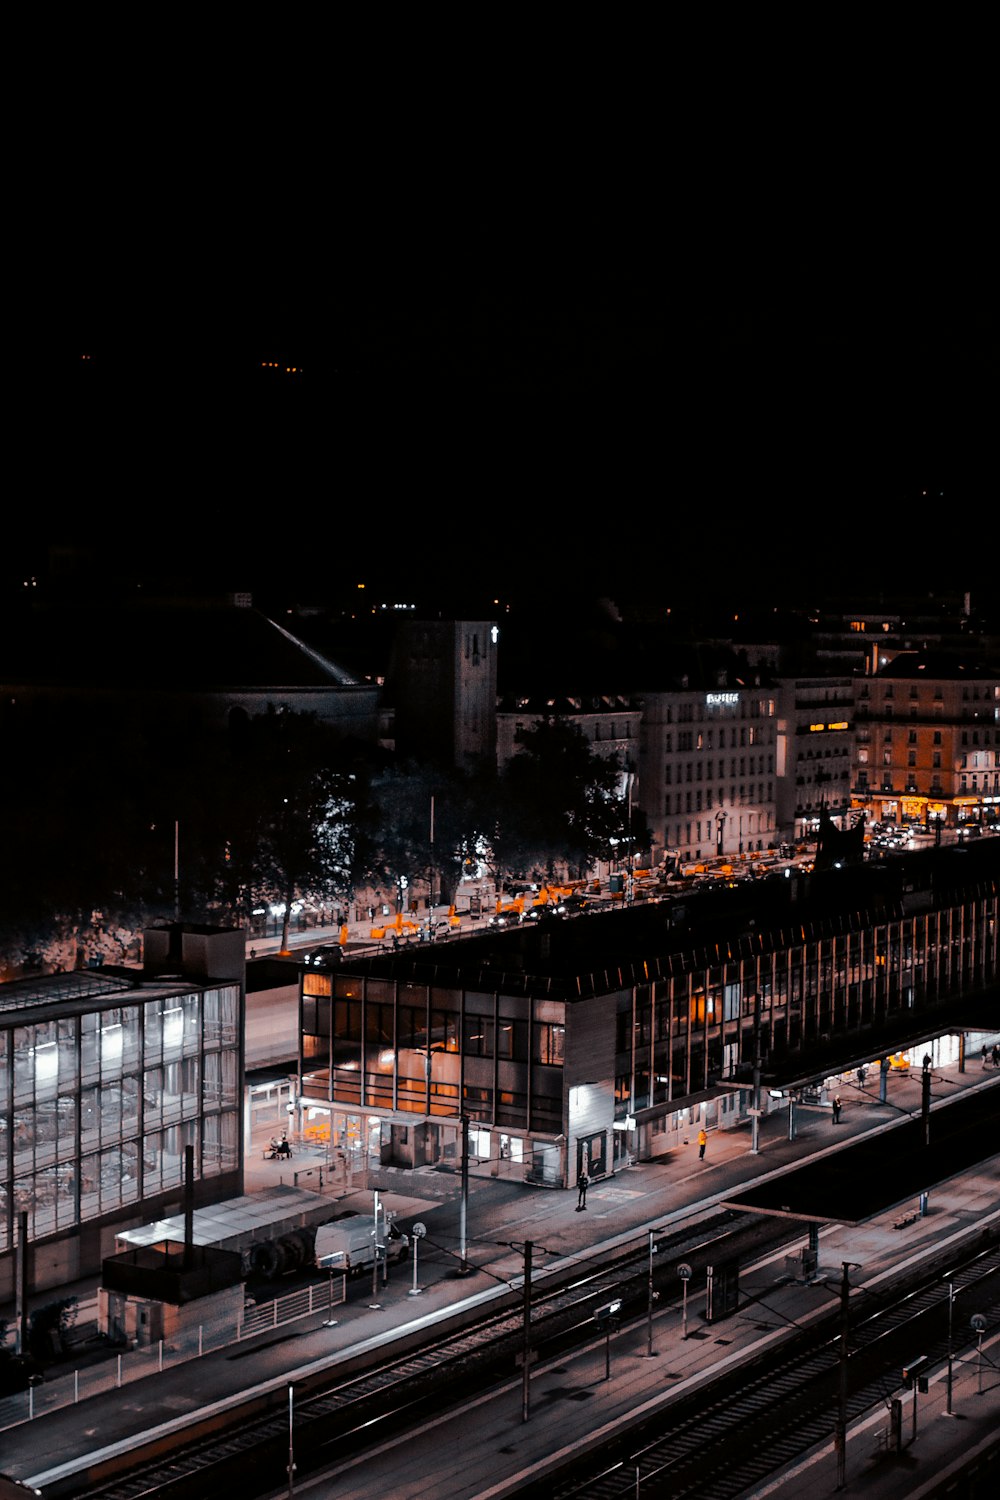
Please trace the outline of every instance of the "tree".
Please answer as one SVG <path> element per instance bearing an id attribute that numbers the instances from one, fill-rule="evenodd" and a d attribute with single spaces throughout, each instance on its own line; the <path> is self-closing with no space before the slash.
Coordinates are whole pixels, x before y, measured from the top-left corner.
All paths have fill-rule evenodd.
<path id="1" fill-rule="evenodd" d="M 470 828 L 476 824 L 470 817 L 470 778 L 459 770 L 448 772 L 439 767 L 387 761 L 373 777 L 371 792 L 377 829 L 371 865 L 367 873 L 371 881 L 397 890 L 412 889 L 419 883 L 425 883 L 429 895 L 436 894 L 443 904 L 449 904 L 462 873 L 463 857 L 470 844 Z"/>
<path id="2" fill-rule="evenodd" d="M 503 780 L 502 815 L 506 825 L 501 835 L 509 862 L 512 855 L 521 861 L 523 874 L 532 866 L 551 879 L 559 866 L 584 874 L 598 857 L 605 856 L 615 829 L 622 830 L 622 768 L 617 756 L 606 757 L 595 755 L 580 727 L 556 714 L 517 734 L 520 750 L 507 764 Z"/>
<path id="3" fill-rule="evenodd" d="M 348 900 L 358 870 L 370 855 L 372 810 L 368 798 L 368 774 L 353 748 L 337 744 L 313 716 L 271 707 L 250 722 L 248 735 L 233 763 L 232 781 L 225 803 L 224 816 L 213 837 L 216 891 L 224 898 L 247 909 L 262 901 L 283 907 L 282 948 L 287 948 L 290 919 L 296 899 L 311 898 L 325 904 Z"/>

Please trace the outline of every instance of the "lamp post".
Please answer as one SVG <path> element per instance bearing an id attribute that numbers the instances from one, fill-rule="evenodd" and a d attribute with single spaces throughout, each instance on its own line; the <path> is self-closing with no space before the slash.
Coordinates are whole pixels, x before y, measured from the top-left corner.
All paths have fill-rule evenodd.
<path id="1" fill-rule="evenodd" d="M 750 1110 L 752 1126 L 750 1154 L 759 1155 L 759 1126 L 761 1114 L 760 1097 L 761 1065 L 760 1035 L 761 1019 L 761 999 L 759 989 L 755 990 L 754 1001 L 753 1026 L 753 1102 Z"/>
<path id="2" fill-rule="evenodd" d="M 343 1252 L 339 1251 L 325 1257 L 329 1274 L 328 1291 L 328 1315 L 322 1326 L 330 1328 L 337 1326 L 337 1321 L 333 1317 L 333 1283 L 334 1261 L 343 1258 Z"/>
<path id="3" fill-rule="evenodd" d="M 369 1305 L 372 1310 L 378 1310 L 381 1305 L 378 1301 L 379 1241 L 379 1191 L 374 1189 L 374 1226 L 372 1231 L 373 1247 L 373 1266 L 372 1301 Z"/>
<path id="4" fill-rule="evenodd" d="M 294 1474 L 295 1473 L 293 1435 L 294 1407 L 294 1385 L 289 1381 L 288 1388 L 288 1460 L 287 1469 L 288 1491 L 289 1498 L 294 1495 Z"/>
<path id="5" fill-rule="evenodd" d="M 688 1284 L 692 1276 L 692 1266 L 687 1263 L 680 1263 L 677 1267 L 677 1275 L 681 1279 L 683 1292 L 682 1305 L 682 1338 L 686 1340 L 687 1335 Z"/>
<path id="6" fill-rule="evenodd" d="M 634 772 L 629 772 L 627 779 L 627 834 L 628 872 L 627 876 L 628 884 L 626 904 L 632 905 L 634 897 L 634 847 L 632 825 L 632 798 L 635 776 Z"/>
<path id="7" fill-rule="evenodd" d="M 970 1320 L 970 1324 L 977 1336 L 978 1364 L 978 1394 L 983 1394 L 982 1355 L 982 1347 L 983 1335 L 988 1325 L 985 1317 L 979 1313 L 975 1313 Z"/>
<path id="8" fill-rule="evenodd" d="M 954 1284 L 953 1279 L 949 1275 L 948 1286 L 948 1313 L 947 1364 L 946 1403 L 946 1415 L 953 1416 L 953 1324 Z"/>
<path id="9" fill-rule="evenodd" d="M 418 1274 L 418 1247 L 420 1239 L 426 1235 L 425 1225 L 421 1222 L 417 1222 L 412 1227 L 411 1233 L 413 1244 L 413 1284 L 407 1295 L 412 1296 L 420 1295 L 423 1289 L 418 1284 L 417 1278 Z"/>

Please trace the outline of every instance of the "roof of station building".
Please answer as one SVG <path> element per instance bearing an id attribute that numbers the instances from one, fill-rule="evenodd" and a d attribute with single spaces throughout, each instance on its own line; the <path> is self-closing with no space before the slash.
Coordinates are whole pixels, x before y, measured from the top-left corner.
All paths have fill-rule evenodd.
<path id="1" fill-rule="evenodd" d="M 956 904 L 971 890 L 995 893 L 1000 885 L 1000 839 L 985 839 L 970 847 L 932 849 L 860 866 L 818 871 L 788 879 L 778 875 L 681 895 L 624 909 L 586 911 L 567 919 L 552 916 L 533 923 L 366 957 L 333 956 L 338 972 L 398 980 L 574 1001 L 828 937 L 844 936 L 936 906 Z"/>

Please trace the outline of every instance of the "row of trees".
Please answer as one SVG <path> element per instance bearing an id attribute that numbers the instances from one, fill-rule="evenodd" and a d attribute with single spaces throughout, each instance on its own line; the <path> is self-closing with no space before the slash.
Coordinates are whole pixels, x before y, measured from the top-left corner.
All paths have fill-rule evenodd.
<path id="1" fill-rule="evenodd" d="M 74 967 L 96 948 L 104 958 L 147 924 L 176 914 L 187 920 L 247 923 L 255 907 L 283 905 L 287 918 L 295 901 L 305 899 L 331 909 L 348 906 L 357 891 L 397 892 L 402 879 L 432 882 L 446 904 L 469 865 L 484 865 L 499 888 L 512 881 L 582 874 L 629 845 L 637 853 L 647 845 L 644 821 L 636 811 L 630 830 L 620 762 L 597 756 L 574 724 L 555 717 L 521 733 L 521 749 L 501 775 L 490 765 L 465 775 L 400 761 L 367 745 L 332 739 L 313 716 L 273 707 L 222 739 L 198 742 L 197 754 L 170 743 L 143 744 L 89 735 L 83 747 L 53 737 L 20 746 L 1 800 L 7 884 L 0 907 L 0 958 L 8 972 Z"/>

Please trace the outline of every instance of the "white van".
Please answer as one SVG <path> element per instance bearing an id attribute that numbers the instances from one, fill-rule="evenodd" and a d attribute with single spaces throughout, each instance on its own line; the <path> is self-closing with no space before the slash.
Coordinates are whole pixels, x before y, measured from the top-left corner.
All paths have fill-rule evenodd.
<path id="1" fill-rule="evenodd" d="M 315 1254 L 317 1266 L 351 1273 L 373 1268 L 376 1242 L 376 1219 L 368 1215 L 351 1215 L 334 1222 L 318 1226 L 316 1231 Z M 408 1258 L 409 1238 L 395 1224 L 390 1215 L 380 1215 L 377 1222 L 377 1236 L 379 1263 L 403 1262 Z"/>

